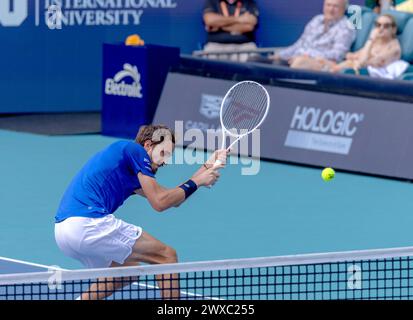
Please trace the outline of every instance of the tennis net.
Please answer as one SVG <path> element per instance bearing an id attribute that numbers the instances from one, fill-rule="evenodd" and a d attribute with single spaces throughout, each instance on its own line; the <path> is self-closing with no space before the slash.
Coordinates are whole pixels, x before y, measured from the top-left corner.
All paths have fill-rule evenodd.
<path id="1" fill-rule="evenodd" d="M 94 298 L 119 299 L 144 299 L 227 300 L 310 300 L 333 299 L 409 299 L 413 297 L 413 247 L 299 255 L 247 259 L 214 261 L 117 268 L 81 270 L 52 270 L 48 272 L 0 275 L 0 300 L 65 300 Z"/>

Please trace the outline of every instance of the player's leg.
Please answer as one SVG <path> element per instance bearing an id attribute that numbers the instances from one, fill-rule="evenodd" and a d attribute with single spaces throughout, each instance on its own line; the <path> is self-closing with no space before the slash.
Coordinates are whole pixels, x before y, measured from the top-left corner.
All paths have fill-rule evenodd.
<path id="1" fill-rule="evenodd" d="M 177 255 L 175 250 L 143 231 L 142 234 L 136 241 L 132 248 L 132 252 L 123 264 L 112 262 L 111 267 L 134 266 L 138 265 L 141 262 L 152 264 L 177 263 Z M 92 300 L 103 299 L 113 294 L 113 292 L 125 286 L 129 285 L 132 281 L 136 281 L 138 279 L 124 278 L 110 278 L 106 279 L 99 279 L 98 283 L 90 286 L 88 291 L 83 293 L 81 297 L 82 300 Z M 164 275 L 157 275 L 158 285 L 161 291 L 162 298 L 167 299 L 179 299 L 180 295 L 179 282 L 179 274 L 162 274 Z"/>
<path id="2" fill-rule="evenodd" d="M 88 268 L 98 268 L 130 266 L 135 266 L 138 264 L 133 261 L 126 261 L 129 256 L 136 241 L 142 236 L 142 232 L 141 228 L 127 223 L 111 215 L 101 218 L 87 218 L 79 219 L 78 223 L 65 234 L 69 234 L 71 239 L 70 244 L 76 249 L 73 256 L 83 263 Z M 136 280 L 131 277 L 113 278 L 101 279 L 96 283 L 91 285 L 88 290 L 81 295 L 81 300 L 98 299 L 103 299 L 113 294 L 114 291 L 127 285 Z M 75 226 L 79 230 L 73 230 Z"/>
<path id="3" fill-rule="evenodd" d="M 85 300 L 101 300 L 106 298 L 110 296 L 117 290 L 129 285 L 133 282 L 139 279 L 136 277 L 124 277 L 122 278 L 106 278 L 98 279 L 98 282 L 93 284 L 89 287 L 88 291 L 82 293 L 81 297 L 78 299 Z M 110 267 L 122 267 L 135 266 L 138 264 L 135 262 L 129 262 L 131 263 L 126 262 L 123 264 L 119 264 L 113 261 Z"/>
<path id="4" fill-rule="evenodd" d="M 124 262 L 130 265 L 136 265 L 141 262 L 152 264 L 176 263 L 178 261 L 176 251 L 169 246 L 163 243 L 146 232 L 142 232 L 141 237 L 136 241 L 131 254 Z M 163 299 L 179 299 L 180 295 L 179 284 L 179 274 L 164 274 L 157 276 L 158 284 L 160 288 Z"/>

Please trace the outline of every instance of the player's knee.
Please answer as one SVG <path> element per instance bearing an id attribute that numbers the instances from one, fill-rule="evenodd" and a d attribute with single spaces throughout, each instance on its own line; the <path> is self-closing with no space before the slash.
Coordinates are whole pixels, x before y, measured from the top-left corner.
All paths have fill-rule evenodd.
<path id="1" fill-rule="evenodd" d="M 162 257 L 163 256 L 164 263 L 176 263 L 178 260 L 178 258 L 176 250 L 171 247 L 167 246 L 166 246 L 163 251 Z"/>

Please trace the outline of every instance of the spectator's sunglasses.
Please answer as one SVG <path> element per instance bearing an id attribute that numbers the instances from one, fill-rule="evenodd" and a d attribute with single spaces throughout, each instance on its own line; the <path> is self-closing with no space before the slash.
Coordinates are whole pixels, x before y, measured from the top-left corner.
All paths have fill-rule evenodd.
<path id="1" fill-rule="evenodd" d="M 375 23 L 375 27 L 378 28 L 384 27 L 382 28 L 387 29 L 389 29 L 396 26 L 395 25 L 394 23 L 381 23 L 377 21 Z"/>

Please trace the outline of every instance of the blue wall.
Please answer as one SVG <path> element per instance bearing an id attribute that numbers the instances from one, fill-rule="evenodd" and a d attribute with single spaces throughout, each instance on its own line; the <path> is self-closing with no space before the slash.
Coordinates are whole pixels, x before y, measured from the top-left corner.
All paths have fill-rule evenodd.
<path id="1" fill-rule="evenodd" d="M 28 16 L 20 25 L 15 27 L 2 25 L 8 16 L 4 6 L 0 8 L 0 38 L 2 42 L 2 49 L 0 53 L 0 113 L 27 112 L 40 112 L 85 111 L 100 110 L 101 104 L 100 93 L 102 52 L 102 43 L 115 43 L 121 41 L 130 33 L 138 33 L 148 43 L 179 46 L 184 54 L 201 48 L 205 38 L 201 15 L 203 0 L 135 0 L 135 3 L 166 3 L 166 8 L 138 8 L 142 13 L 139 23 L 133 24 L 132 19 L 125 25 L 98 26 L 94 25 L 63 25 L 61 30 L 50 30 L 45 23 L 46 9 L 49 4 L 53 4 L 56 0 L 0 0 L 12 4 L 11 11 L 16 12 L 20 4 L 28 3 Z M 262 0 L 258 2 L 261 14 L 257 40 L 260 46 L 273 46 L 286 45 L 295 40 L 310 17 L 320 12 L 323 0 Z M 63 14 L 76 11 L 81 14 L 86 14 L 86 9 L 67 8 L 75 2 L 68 0 L 60 0 L 63 4 Z M 106 14 L 111 10 L 119 10 L 106 8 L 88 8 L 94 15 L 98 11 Z M 83 3 L 97 2 L 89 0 Z M 364 2 L 359 0 L 352 3 Z"/>

